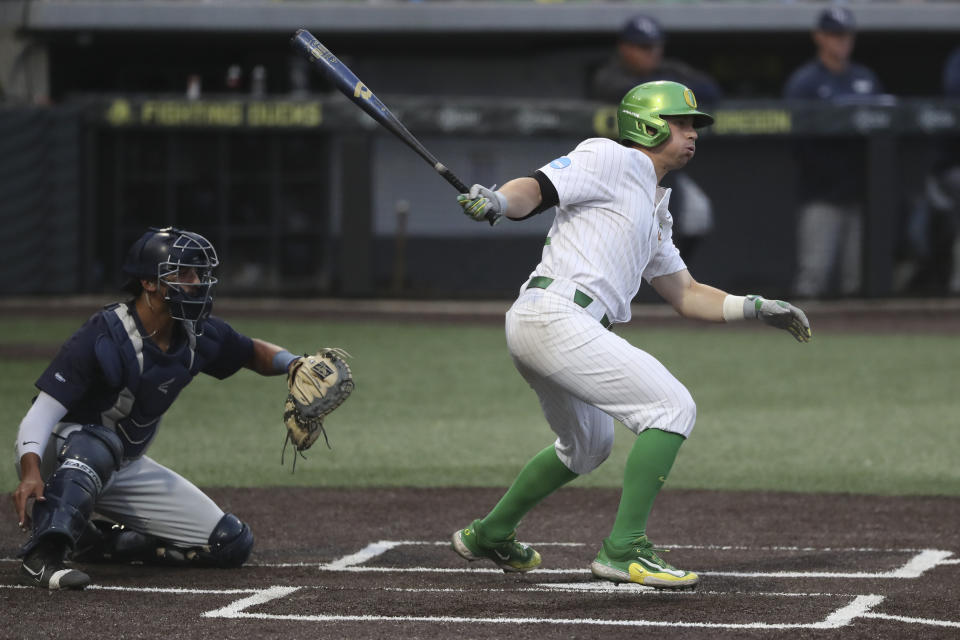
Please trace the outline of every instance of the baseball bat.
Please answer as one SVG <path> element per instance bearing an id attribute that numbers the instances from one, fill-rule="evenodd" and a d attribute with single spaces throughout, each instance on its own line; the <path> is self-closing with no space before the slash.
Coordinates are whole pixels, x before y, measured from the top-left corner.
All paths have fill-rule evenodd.
<path id="1" fill-rule="evenodd" d="M 291 40 L 291 45 L 319 68 L 325 77 L 332 82 L 346 96 L 377 122 L 400 139 L 426 161 L 449 183 L 457 189 L 458 193 L 468 193 L 471 189 L 432 154 L 352 71 L 306 29 L 298 29 Z M 499 218 L 490 210 L 485 217 L 492 226 Z"/>

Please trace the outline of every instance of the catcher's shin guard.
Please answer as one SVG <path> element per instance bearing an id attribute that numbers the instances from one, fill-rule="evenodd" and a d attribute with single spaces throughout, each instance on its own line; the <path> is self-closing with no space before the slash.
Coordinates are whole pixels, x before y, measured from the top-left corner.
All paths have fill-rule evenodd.
<path id="1" fill-rule="evenodd" d="M 104 486 L 119 467 L 122 461 L 123 447 L 121 440 L 113 431 L 103 426 L 90 424 L 85 426 L 69 435 L 58 457 L 60 465 L 47 482 L 44 489 L 45 501 L 37 501 L 34 505 L 32 515 L 34 524 L 31 538 L 22 549 L 20 554 L 25 555 L 35 548 L 42 539 L 57 537 L 72 549 L 85 530 L 97 499 Z"/>

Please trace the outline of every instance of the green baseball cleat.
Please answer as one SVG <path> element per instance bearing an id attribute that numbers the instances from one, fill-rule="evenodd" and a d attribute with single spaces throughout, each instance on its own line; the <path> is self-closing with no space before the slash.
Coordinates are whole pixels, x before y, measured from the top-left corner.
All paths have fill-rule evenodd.
<path id="1" fill-rule="evenodd" d="M 657 552 L 662 550 L 656 550 L 645 535 L 634 541 L 633 545 L 626 549 L 615 548 L 606 540 L 590 567 L 594 576 L 617 583 L 632 582 L 660 589 L 694 589 L 700 580 L 696 573 L 676 569 L 660 557 Z"/>
<path id="2" fill-rule="evenodd" d="M 527 545 L 516 541 L 514 532 L 508 539 L 496 541 L 485 539 L 478 530 L 479 520 L 475 520 L 466 528 L 456 531 L 452 537 L 451 547 L 459 555 L 469 561 L 488 559 L 496 564 L 505 572 L 525 572 L 533 569 L 540 565 L 541 558 L 538 552 Z"/>

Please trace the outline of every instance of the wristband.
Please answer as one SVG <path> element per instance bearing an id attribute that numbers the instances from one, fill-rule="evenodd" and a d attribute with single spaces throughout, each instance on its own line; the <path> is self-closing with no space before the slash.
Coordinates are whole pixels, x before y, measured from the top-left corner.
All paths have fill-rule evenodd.
<path id="1" fill-rule="evenodd" d="M 272 360 L 272 365 L 274 369 L 275 373 L 279 374 L 288 372 L 289 365 L 299 357 L 285 350 L 281 350 L 275 354 Z"/>
<path id="2" fill-rule="evenodd" d="M 746 319 L 744 308 L 746 297 L 741 296 L 728 295 L 724 298 L 722 312 L 723 318 L 725 322 L 730 322 Z"/>
<path id="3" fill-rule="evenodd" d="M 498 191 L 493 191 L 494 196 L 496 196 L 498 203 L 499 209 L 498 214 L 505 217 L 509 204 L 507 197 L 502 192 Z"/>

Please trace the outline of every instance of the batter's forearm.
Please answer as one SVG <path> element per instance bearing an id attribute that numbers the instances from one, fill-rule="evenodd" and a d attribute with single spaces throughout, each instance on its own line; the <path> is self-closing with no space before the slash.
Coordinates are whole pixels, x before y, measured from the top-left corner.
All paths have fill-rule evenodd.
<path id="1" fill-rule="evenodd" d="M 719 289 L 698 282 L 694 282 L 683 297 L 680 306 L 676 309 L 683 317 L 693 319 L 712 322 L 724 322 L 723 306 L 727 293 Z"/>
<path id="2" fill-rule="evenodd" d="M 520 219 L 529 215 L 542 202 L 542 196 L 539 184 L 535 179 L 528 177 L 521 177 L 505 183 L 498 191 L 506 197 L 508 205 L 504 215 L 512 219 Z"/>
<path id="3" fill-rule="evenodd" d="M 686 318 L 715 322 L 724 322 L 723 312 L 724 300 L 727 296 L 725 292 L 710 286 L 697 282 L 685 269 L 674 273 L 652 279 L 651 284 L 658 293 L 682 316 Z"/>

